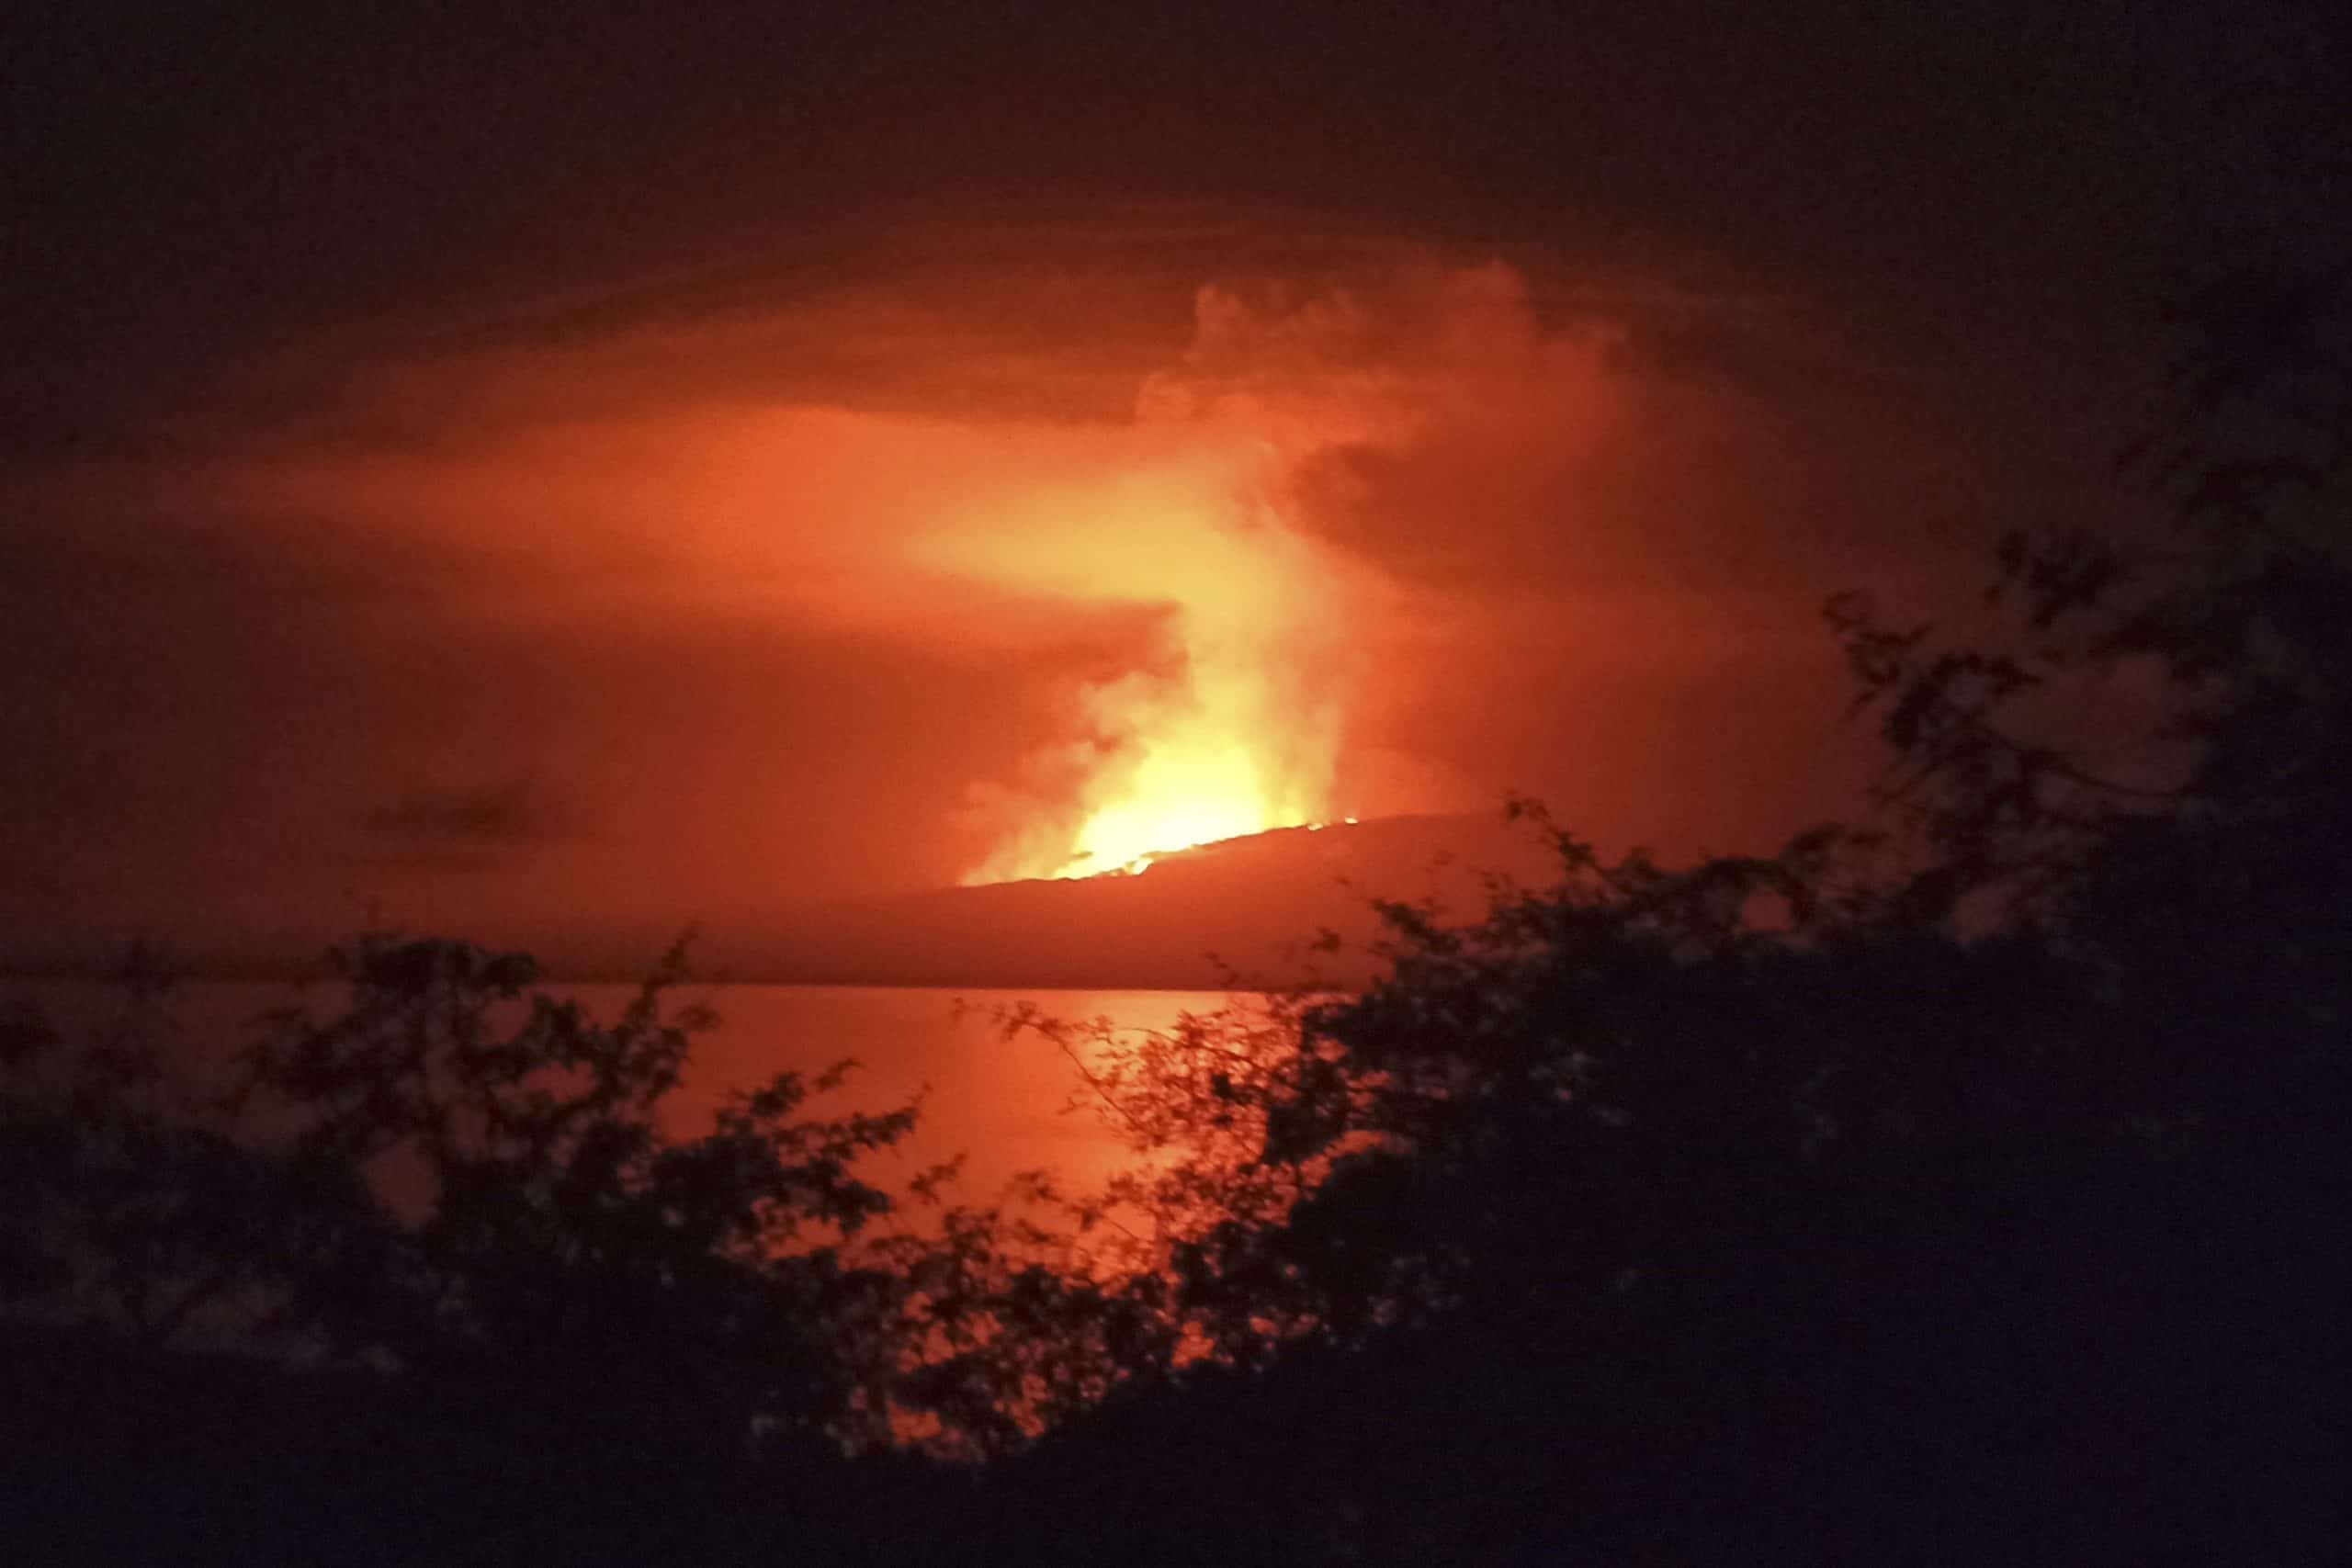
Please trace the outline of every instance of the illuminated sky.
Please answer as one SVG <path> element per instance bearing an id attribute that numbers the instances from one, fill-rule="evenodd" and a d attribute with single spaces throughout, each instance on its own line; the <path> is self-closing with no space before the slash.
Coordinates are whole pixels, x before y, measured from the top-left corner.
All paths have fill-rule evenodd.
<path id="1" fill-rule="evenodd" d="M 0 948 L 62 952 L 144 931 L 306 940 L 378 905 L 389 919 L 534 941 L 605 922 L 636 928 L 1120 859 L 1156 836 L 1340 816 L 1474 810 L 1526 789 L 1605 840 L 1728 848 L 1840 807 L 1866 762 L 1815 606 L 1853 582 L 1939 604 L 1991 529 L 2098 493 L 2103 457 L 2151 382 L 2164 290 L 2213 257 L 2341 241 L 2313 231 L 2352 164 L 2335 100 L 2345 41 L 2300 12 L 2135 6 L 1440 8 L 1267 7 L 639 7 L 599 3 L 403 19 L 90 6 L 14 40 L 0 450 Z"/>

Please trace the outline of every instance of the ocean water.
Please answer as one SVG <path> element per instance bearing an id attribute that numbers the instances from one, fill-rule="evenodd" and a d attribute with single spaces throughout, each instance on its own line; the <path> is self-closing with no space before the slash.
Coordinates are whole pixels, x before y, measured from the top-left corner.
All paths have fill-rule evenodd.
<path id="1" fill-rule="evenodd" d="M 1065 1021 L 1104 1019 L 1118 1030 L 1167 1028 L 1182 1013 L 1210 1011 L 1227 1003 L 1224 994 L 1189 991 L 976 990 L 827 986 L 698 985 L 682 987 L 677 998 L 707 1002 L 721 1017 L 718 1028 L 697 1038 L 690 1071 L 667 1107 L 683 1131 L 703 1124 L 725 1096 L 789 1067 L 812 1074 L 846 1058 L 860 1065 L 838 1091 L 811 1102 L 811 1112 L 892 1110 L 922 1095 L 922 1116 L 911 1136 L 869 1163 L 865 1178 L 889 1190 L 934 1162 L 962 1155 L 961 1198 L 976 1201 L 993 1197 L 1016 1172 L 1044 1168 L 1083 1189 L 1129 1163 L 1127 1149 L 1091 1100 L 1077 1067 L 1052 1042 L 1028 1031 L 1008 1036 L 998 1020 L 1005 1009 L 1025 1002 Z M 166 992 L 162 1006 L 176 1055 L 202 1070 L 227 1060 L 266 1013 L 294 997 L 288 987 L 237 982 L 182 982 Z M 0 980 L 0 1010 L 31 1001 L 70 1031 L 108 1017 L 120 999 L 90 984 Z M 635 992 L 621 984 L 552 987 L 605 1020 L 616 1016 Z"/>
<path id="2" fill-rule="evenodd" d="M 1043 1168 L 1080 1185 L 1093 1183 L 1132 1162 L 1125 1145 L 1108 1123 L 1074 1063 L 1056 1043 L 1029 1030 L 1008 1033 L 999 1021 L 1004 1010 L 1023 1002 L 1072 1023 L 1101 1019 L 1121 1032 L 1170 1027 L 1182 1013 L 1212 1011 L 1228 1001 L 1223 994 L 1188 991 L 969 990 L 870 987 L 736 986 L 705 992 L 723 1021 L 697 1045 L 697 1066 L 677 1097 L 686 1115 L 706 1115 L 726 1090 L 754 1083 L 783 1066 L 816 1071 L 845 1058 L 859 1064 L 839 1091 L 816 1105 L 883 1111 L 922 1097 L 917 1130 L 868 1173 L 879 1185 L 958 1154 L 965 1159 L 960 1186 L 968 1199 L 991 1197 L 1017 1172 Z M 629 992 L 619 987 L 579 988 L 592 1006 L 618 1008 Z"/>

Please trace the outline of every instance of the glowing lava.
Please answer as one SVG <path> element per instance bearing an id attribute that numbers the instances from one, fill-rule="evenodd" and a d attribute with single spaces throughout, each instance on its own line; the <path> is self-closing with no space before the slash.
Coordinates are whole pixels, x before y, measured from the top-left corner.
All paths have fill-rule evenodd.
<path id="1" fill-rule="evenodd" d="M 1267 492 L 1262 446 L 1221 439 L 1123 467 L 1091 485 L 1035 492 L 1012 514 L 985 517 L 923 540 L 920 564 L 1019 588 L 1050 600 L 1135 606 L 1149 615 L 1150 637 L 1125 672 L 1073 685 L 1065 736 L 1033 752 L 1022 787 L 997 792 L 988 802 L 1002 824 L 998 848 L 966 879 L 971 883 L 1141 872 L 1159 854 L 1311 821 L 1329 814 L 1344 709 L 1348 580 L 1339 561 L 1292 525 Z"/>
<path id="2" fill-rule="evenodd" d="M 1142 758 L 1132 787 L 1124 797 L 1095 811 L 1080 827 L 1069 861 L 1053 874 L 1061 878 L 1120 872 L 1134 874 L 1147 870 L 1157 854 L 1299 824 L 1306 819 L 1294 803 L 1269 798 L 1250 750 L 1238 744 L 1199 749 L 1153 747 Z"/>
<path id="3" fill-rule="evenodd" d="M 1367 617 L 1390 600 L 1381 576 L 1306 521 L 1308 459 L 1409 425 L 1384 399 L 1385 381 L 1348 371 L 1363 323 L 1347 303 L 1261 311 L 1212 287 L 1197 297 L 1194 340 L 1179 367 L 1146 380 L 1132 424 L 1084 463 L 1058 467 L 941 510 L 935 528 L 906 543 L 902 560 L 913 573 L 985 585 L 1033 603 L 1042 618 L 1061 604 L 1125 612 L 1093 624 L 1117 629 L 1115 674 L 1071 675 L 1055 734 L 1023 759 L 1018 779 L 976 781 L 967 796 L 968 818 L 996 840 L 967 883 L 1133 874 L 1177 850 L 1314 823 L 1331 815 L 1345 722 Z"/>

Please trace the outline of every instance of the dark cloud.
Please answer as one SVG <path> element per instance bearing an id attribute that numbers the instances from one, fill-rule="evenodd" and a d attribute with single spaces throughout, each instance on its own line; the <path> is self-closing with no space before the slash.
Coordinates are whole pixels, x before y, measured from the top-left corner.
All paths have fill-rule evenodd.
<path id="1" fill-rule="evenodd" d="M 2320 6 L 2004 0 L 1939 6 L 1832 3 L 1430 7 L 1027 5 L 978 9 L 894 4 L 647 7 L 624 0 L 452 8 L 115 4 L 20 8 L 9 25 L 5 204 L 6 428 L 17 444 L 54 449 L 144 435 L 216 385 L 220 368 L 345 332 L 447 342 L 486 332 L 591 330 L 676 299 L 788 298 L 900 265 L 908 222 L 1086 210 L 1107 201 L 1245 202 L 1455 243 L 1545 246 L 1594 261 L 1815 290 L 1957 350 L 1996 332 L 2021 347 L 2060 333 L 2070 355 L 2098 346 L 2080 324 L 2120 293 L 2134 304 L 2199 255 L 2352 222 L 2327 197 L 2352 167 L 2340 105 L 2345 40 Z"/>
<path id="2" fill-rule="evenodd" d="M 390 801 L 369 806 L 360 818 L 367 831 L 408 853 L 446 853 L 455 848 L 514 848 L 557 838 L 566 830 L 563 816 L 540 785 L 526 778 L 508 782 L 449 787 L 417 786 Z"/>

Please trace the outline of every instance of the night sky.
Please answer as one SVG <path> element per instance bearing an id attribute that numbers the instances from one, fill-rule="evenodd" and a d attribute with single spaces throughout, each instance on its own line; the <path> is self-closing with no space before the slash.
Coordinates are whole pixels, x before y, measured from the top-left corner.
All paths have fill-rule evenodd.
<path id="1" fill-rule="evenodd" d="M 135 932 L 259 950 L 336 934 L 361 916 L 555 944 L 601 926 L 748 920 L 790 904 L 1103 867 L 1136 852 L 1305 821 L 1487 810 L 1516 788 L 1606 842 L 1741 849 L 1849 804 L 1872 763 L 1817 607 L 1849 585 L 1939 615 L 1970 603 L 2000 528 L 2118 504 L 2108 460 L 2160 384 L 2166 300 L 2217 268 L 2343 252 L 2352 222 L 2352 47 L 2335 10 L 2288 5 L 679 6 L 579 2 L 479 7 L 32 6 L 0 27 L 0 959 L 95 953 Z"/>

